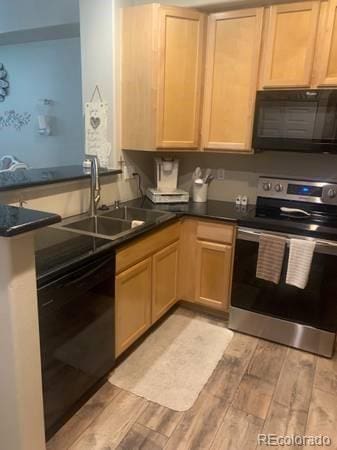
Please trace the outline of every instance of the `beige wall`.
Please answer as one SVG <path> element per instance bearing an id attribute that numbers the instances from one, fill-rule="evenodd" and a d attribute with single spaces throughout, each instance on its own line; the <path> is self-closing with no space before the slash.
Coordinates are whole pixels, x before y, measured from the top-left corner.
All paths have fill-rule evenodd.
<path id="1" fill-rule="evenodd" d="M 67 217 L 88 211 L 90 195 L 89 185 L 90 185 L 89 179 L 78 182 L 72 182 L 49 185 L 38 187 L 11 191 L 0 193 L 0 204 L 13 204 L 17 205 L 20 201 L 24 201 L 24 207 L 59 214 L 63 217 Z M 101 177 L 101 199 L 100 204 L 112 205 L 115 200 L 127 201 L 139 196 L 138 183 L 136 179 L 124 181 L 122 175 L 116 176 L 107 176 Z M 141 176 L 143 186 L 146 187 L 153 183 L 151 181 L 152 171 L 152 159 L 150 155 L 145 155 L 133 152 L 131 152 L 128 158 L 137 169 Z"/>
<path id="2" fill-rule="evenodd" d="M 229 201 L 234 201 L 237 194 L 244 194 L 248 195 L 250 202 L 255 204 L 257 183 L 259 175 L 264 175 L 286 177 L 296 177 L 304 179 L 313 179 L 322 178 L 325 180 L 337 180 L 337 155 L 326 155 L 322 154 L 318 155 L 307 154 L 274 152 L 265 152 L 254 155 L 223 155 L 207 153 L 192 154 L 192 153 L 175 155 L 180 159 L 180 172 L 179 183 L 182 188 L 190 190 L 192 183 L 192 174 L 196 166 L 203 168 L 210 167 L 216 174 L 216 169 L 221 168 L 225 170 L 225 178 L 222 182 L 216 180 L 211 183 L 209 193 L 209 198 L 218 200 Z"/>
<path id="3" fill-rule="evenodd" d="M 0 370 L 0 448 L 4 450 L 45 450 L 43 410 L 41 372 L 37 304 L 36 281 L 34 258 L 33 237 L 31 233 L 15 238 L 0 238 L 1 269 L 0 274 L 0 355 L 1 359 Z"/>

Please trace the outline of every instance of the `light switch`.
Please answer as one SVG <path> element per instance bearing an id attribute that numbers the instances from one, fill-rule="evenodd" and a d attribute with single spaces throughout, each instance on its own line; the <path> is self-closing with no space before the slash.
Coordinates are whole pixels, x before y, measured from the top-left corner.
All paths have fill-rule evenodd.
<path id="1" fill-rule="evenodd" d="M 216 174 L 216 176 L 217 180 L 222 181 L 225 179 L 225 170 L 222 168 L 218 168 Z"/>

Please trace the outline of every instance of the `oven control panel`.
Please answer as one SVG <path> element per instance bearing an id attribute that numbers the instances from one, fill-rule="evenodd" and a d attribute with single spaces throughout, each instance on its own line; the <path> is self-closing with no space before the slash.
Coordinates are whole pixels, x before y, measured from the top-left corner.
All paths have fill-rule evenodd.
<path id="1" fill-rule="evenodd" d="M 258 197 L 273 198 L 297 201 L 309 202 L 313 203 L 336 204 L 337 206 L 337 182 L 336 183 L 317 181 L 313 181 L 294 179 L 283 179 L 271 177 L 260 177 L 258 184 L 258 191 L 257 193 Z"/>

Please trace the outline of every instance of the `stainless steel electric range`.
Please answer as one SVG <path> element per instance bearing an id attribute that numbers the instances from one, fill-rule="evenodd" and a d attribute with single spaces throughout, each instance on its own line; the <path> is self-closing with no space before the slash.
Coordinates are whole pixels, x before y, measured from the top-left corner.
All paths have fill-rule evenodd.
<path id="1" fill-rule="evenodd" d="M 333 355 L 337 325 L 337 184 L 331 182 L 284 179 L 261 177 L 259 181 L 257 203 L 255 213 L 240 222 L 236 244 L 229 327 L 235 330 L 329 357 Z M 255 277 L 260 237 L 262 233 L 281 235 L 286 237 L 287 245 L 280 283 L 276 284 Z M 285 283 L 289 250 L 289 242 L 292 237 L 303 239 L 315 240 L 316 245 L 307 286 L 303 290 Z"/>

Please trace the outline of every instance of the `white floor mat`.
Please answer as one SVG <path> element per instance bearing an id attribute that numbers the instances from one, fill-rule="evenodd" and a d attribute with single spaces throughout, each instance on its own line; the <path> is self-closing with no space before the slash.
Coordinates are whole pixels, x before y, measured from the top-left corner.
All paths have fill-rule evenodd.
<path id="1" fill-rule="evenodd" d="M 223 324 L 209 318 L 184 309 L 179 308 L 157 329 L 122 363 L 115 369 L 109 381 L 116 386 L 161 405 L 177 411 L 184 411 L 192 407 L 200 392 L 208 380 L 222 356 L 233 335 Z"/>

